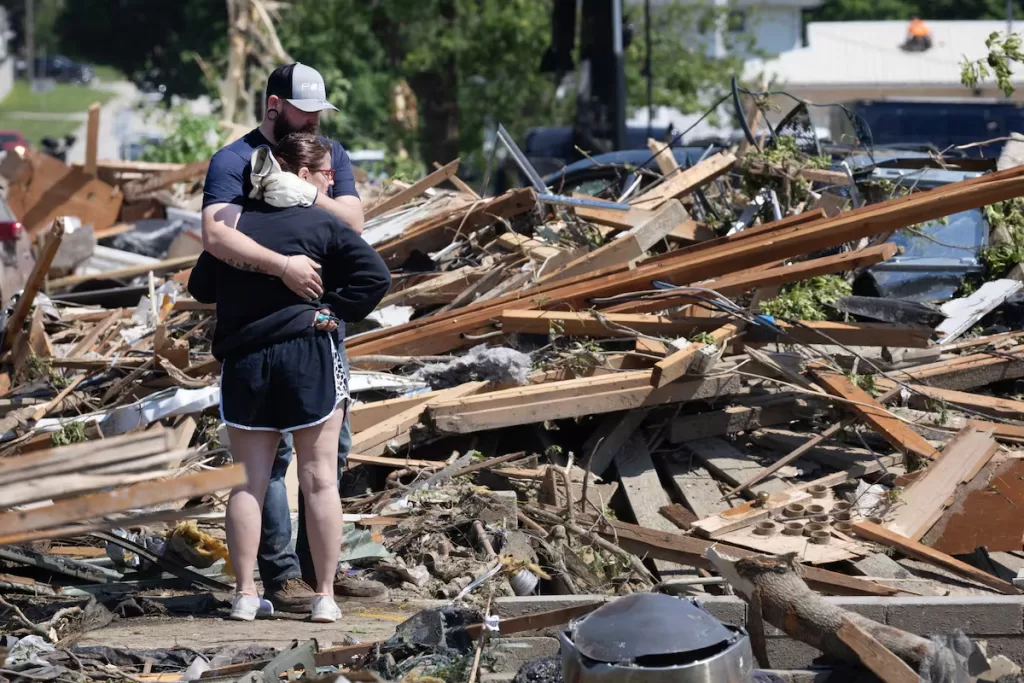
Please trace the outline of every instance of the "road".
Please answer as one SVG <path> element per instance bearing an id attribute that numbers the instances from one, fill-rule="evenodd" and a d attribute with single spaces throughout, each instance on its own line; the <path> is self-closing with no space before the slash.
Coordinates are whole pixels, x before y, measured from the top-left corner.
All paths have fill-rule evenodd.
<path id="1" fill-rule="evenodd" d="M 144 120 L 143 112 L 135 106 L 141 96 L 133 83 L 125 81 L 98 83 L 95 88 L 114 92 L 118 95 L 101 108 L 97 159 L 121 159 L 121 143 L 147 131 L 155 131 L 160 129 Z M 86 135 L 86 125 L 84 121 L 75 133 L 76 141 L 68 152 L 68 163 L 83 162 L 85 157 Z"/>

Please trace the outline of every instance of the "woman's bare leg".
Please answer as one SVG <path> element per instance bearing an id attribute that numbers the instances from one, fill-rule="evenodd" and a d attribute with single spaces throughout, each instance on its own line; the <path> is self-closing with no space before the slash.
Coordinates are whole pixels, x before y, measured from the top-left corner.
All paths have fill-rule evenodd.
<path id="1" fill-rule="evenodd" d="M 231 490 L 226 516 L 226 532 L 228 548 L 236 576 L 236 592 L 257 595 L 254 574 L 261 531 L 262 507 L 280 434 L 275 431 L 249 431 L 228 426 L 233 461 L 244 465 L 247 477 L 246 484 Z"/>
<path id="2" fill-rule="evenodd" d="M 343 524 L 341 504 L 338 488 L 338 439 L 344 416 L 344 407 L 337 410 L 327 421 L 316 426 L 293 432 L 294 443 L 299 468 L 298 476 L 304 499 L 307 532 L 316 578 L 315 592 L 324 595 L 334 595 L 333 585 L 343 537 Z"/>

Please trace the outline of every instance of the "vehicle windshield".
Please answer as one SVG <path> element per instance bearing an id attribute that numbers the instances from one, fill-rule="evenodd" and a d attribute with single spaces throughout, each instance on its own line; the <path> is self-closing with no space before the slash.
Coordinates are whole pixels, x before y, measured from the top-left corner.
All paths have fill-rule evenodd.
<path id="1" fill-rule="evenodd" d="M 19 142 L 20 138 L 17 134 L 7 133 L 0 133 L 0 144 L 12 142 Z"/>
<path id="2" fill-rule="evenodd" d="M 987 243 L 987 229 L 981 209 L 974 209 L 951 215 L 945 219 L 930 221 L 901 229 L 890 240 L 904 249 L 900 260 L 927 258 L 971 259 L 977 257 L 980 249 Z"/>

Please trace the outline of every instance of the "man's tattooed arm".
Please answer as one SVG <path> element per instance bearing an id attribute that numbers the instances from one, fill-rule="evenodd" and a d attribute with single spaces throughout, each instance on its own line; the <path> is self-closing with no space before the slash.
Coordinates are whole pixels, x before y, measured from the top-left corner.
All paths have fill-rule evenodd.
<path id="1" fill-rule="evenodd" d="M 226 264 L 243 271 L 265 274 L 271 274 L 257 265 L 247 263 L 233 259 L 223 259 Z"/>

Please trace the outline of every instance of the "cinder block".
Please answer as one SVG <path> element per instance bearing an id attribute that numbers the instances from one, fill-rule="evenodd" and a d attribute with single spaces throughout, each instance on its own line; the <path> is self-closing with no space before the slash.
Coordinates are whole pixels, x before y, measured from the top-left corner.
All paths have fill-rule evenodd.
<path id="1" fill-rule="evenodd" d="M 806 669 L 815 665 L 815 660 L 823 656 L 821 652 L 807 644 L 784 637 L 766 638 L 766 647 L 770 666 L 774 669 Z"/>
<path id="2" fill-rule="evenodd" d="M 974 639 L 977 641 L 984 641 L 987 647 L 986 651 L 989 656 L 1003 655 L 1015 663 L 1019 663 L 1024 662 L 1024 638 L 1020 637 L 1006 636 L 995 636 L 982 639 Z"/>
<path id="3" fill-rule="evenodd" d="M 945 633 L 961 630 L 969 636 L 1006 635 L 1024 634 L 1024 598 L 1015 596 L 944 596 L 889 599 L 887 603 L 886 624 L 921 635 Z"/>
<path id="4" fill-rule="evenodd" d="M 699 598 L 706 611 L 725 624 L 737 627 L 745 628 L 747 615 L 747 603 L 740 598 L 729 596 L 707 596 Z"/>
<path id="5" fill-rule="evenodd" d="M 502 638 L 491 641 L 486 650 L 491 671 L 500 673 L 509 672 L 515 673 L 525 663 L 535 659 L 555 656 L 559 654 L 560 648 L 558 639 L 547 637 L 518 637 Z"/>

